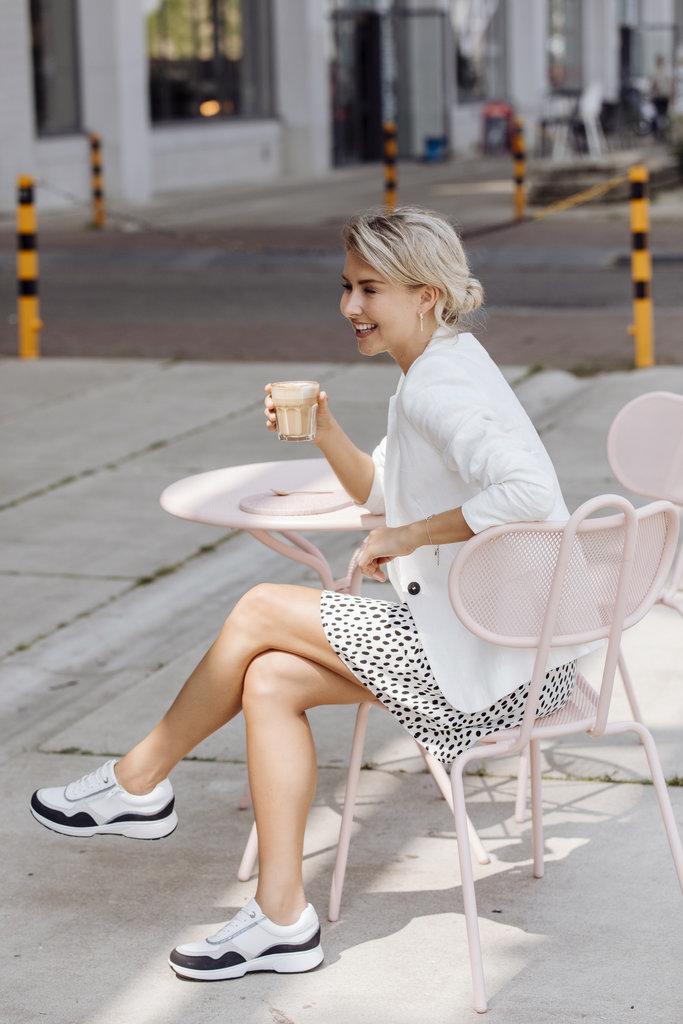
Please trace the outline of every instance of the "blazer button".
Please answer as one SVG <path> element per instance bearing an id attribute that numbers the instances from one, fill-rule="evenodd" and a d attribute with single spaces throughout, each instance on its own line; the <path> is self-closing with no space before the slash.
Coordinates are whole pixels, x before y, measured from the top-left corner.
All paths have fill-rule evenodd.
<path id="1" fill-rule="evenodd" d="M 410 582 L 407 588 L 408 594 L 415 595 L 419 594 L 421 588 L 420 587 L 419 583 L 415 582 Z"/>

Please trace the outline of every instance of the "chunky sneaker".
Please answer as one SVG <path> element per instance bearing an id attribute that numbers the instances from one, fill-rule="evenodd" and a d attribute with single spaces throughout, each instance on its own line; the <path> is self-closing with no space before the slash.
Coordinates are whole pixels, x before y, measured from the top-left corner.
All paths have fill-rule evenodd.
<path id="1" fill-rule="evenodd" d="M 168 779 L 163 780 L 147 795 L 135 795 L 128 792 L 118 783 L 114 771 L 115 759 L 111 759 L 98 768 L 64 787 L 38 789 L 32 796 L 30 810 L 34 818 L 47 828 L 65 835 L 87 837 L 97 834 L 112 834 L 138 839 L 160 839 L 172 833 L 177 826 L 178 820 L 174 809 L 174 797 L 172 785 Z"/>
<path id="2" fill-rule="evenodd" d="M 245 973 L 253 971 L 274 971 L 280 973 L 296 973 L 309 971 L 322 962 L 324 956 L 320 942 L 321 930 L 317 914 L 311 903 L 307 904 L 296 923 L 284 926 L 276 924 L 263 914 L 255 899 L 251 899 L 234 917 L 217 932 L 202 941 L 178 946 L 171 953 L 168 962 L 178 976 L 196 979 L 215 980 L 243 977 Z"/>

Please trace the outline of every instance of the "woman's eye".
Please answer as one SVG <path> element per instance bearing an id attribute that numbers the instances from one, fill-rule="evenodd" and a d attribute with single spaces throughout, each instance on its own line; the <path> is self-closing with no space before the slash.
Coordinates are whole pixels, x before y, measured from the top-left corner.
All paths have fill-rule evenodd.
<path id="1" fill-rule="evenodd" d="M 350 291 L 352 290 L 352 285 L 342 282 L 341 286 L 343 290 Z M 375 290 L 370 288 L 364 288 L 364 294 L 375 294 Z"/>

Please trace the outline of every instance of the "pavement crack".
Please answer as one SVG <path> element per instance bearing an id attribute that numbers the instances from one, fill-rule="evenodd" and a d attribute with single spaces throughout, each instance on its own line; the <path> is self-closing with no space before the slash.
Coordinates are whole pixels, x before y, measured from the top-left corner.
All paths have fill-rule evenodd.
<path id="1" fill-rule="evenodd" d="M 116 594 L 110 596 L 90 607 L 79 612 L 67 620 L 59 623 L 50 629 L 36 635 L 29 640 L 20 643 L 0 656 L 0 663 L 20 653 L 24 653 L 40 642 L 49 638 L 59 631 L 87 618 L 127 596 L 140 587 L 149 585 L 164 577 L 177 572 L 196 559 L 215 550 L 239 535 L 241 531 L 233 530 L 211 544 L 204 544 L 180 561 L 167 565 L 161 566 L 152 573 L 135 579 L 126 587 Z M 130 576 L 123 579 L 130 580 Z"/>

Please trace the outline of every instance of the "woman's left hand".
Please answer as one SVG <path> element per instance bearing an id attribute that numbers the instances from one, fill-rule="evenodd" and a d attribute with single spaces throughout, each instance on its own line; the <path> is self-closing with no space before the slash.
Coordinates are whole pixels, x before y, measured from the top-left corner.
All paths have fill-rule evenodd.
<path id="1" fill-rule="evenodd" d="M 372 530 L 367 536 L 359 557 L 359 564 L 363 575 L 385 582 L 386 576 L 378 567 L 396 557 L 410 554 L 418 547 L 414 542 L 409 526 L 391 528 L 385 527 Z"/>

